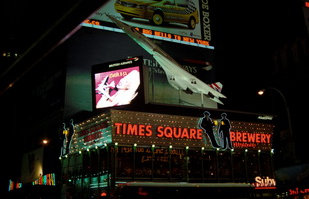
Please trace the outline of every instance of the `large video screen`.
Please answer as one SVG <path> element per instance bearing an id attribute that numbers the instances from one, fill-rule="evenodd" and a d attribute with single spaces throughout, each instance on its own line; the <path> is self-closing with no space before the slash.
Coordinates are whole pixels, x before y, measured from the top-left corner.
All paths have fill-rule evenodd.
<path id="1" fill-rule="evenodd" d="M 94 99 L 93 101 L 95 109 L 100 109 L 110 107 L 118 106 L 127 105 L 131 104 L 133 100 L 137 97 L 140 91 L 141 79 L 141 66 L 142 60 L 140 57 L 130 58 L 131 59 L 122 60 L 111 63 L 104 64 L 94 67 L 96 68 L 93 74 L 93 87 Z"/>

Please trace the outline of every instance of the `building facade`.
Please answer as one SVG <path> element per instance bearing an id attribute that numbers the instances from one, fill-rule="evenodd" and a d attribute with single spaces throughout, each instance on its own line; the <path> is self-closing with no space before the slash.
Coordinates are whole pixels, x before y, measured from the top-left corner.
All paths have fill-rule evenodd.
<path id="1" fill-rule="evenodd" d="M 269 123 L 241 121 L 228 119 L 230 113 L 220 112 L 212 112 L 199 110 L 201 116 L 188 116 L 112 109 L 75 125 L 74 130 L 67 142 L 68 152 L 60 157 L 62 165 L 62 181 L 71 185 L 73 192 L 68 194 L 81 196 L 85 198 L 91 196 L 99 196 L 127 198 L 133 196 L 124 194 L 124 190 L 129 189 L 130 193 L 139 197 L 145 196 L 160 197 L 160 193 L 153 191 L 157 188 L 168 189 L 174 186 L 172 190 L 190 188 L 201 192 L 211 189 L 241 188 L 245 190 L 242 194 L 246 194 L 250 197 L 262 197 L 273 196 L 276 185 L 274 174 L 272 139 L 274 125 Z M 223 192 L 213 190 L 214 197 Z M 210 123 L 203 122 L 208 115 Z M 224 127 L 230 123 L 227 133 Z M 170 194 L 175 194 L 167 191 L 165 197 Z M 235 198 L 239 197 L 235 189 Z"/>

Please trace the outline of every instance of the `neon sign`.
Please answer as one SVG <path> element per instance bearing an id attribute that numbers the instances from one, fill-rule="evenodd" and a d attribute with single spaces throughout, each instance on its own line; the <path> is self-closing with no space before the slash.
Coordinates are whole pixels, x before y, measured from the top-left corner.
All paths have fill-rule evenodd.
<path id="1" fill-rule="evenodd" d="M 186 139 L 201 140 L 202 138 L 202 129 L 190 128 L 173 127 L 167 126 L 158 126 L 155 131 L 156 135 L 156 137 L 172 138 L 181 139 Z M 154 131 L 152 125 L 133 124 L 119 123 L 115 123 L 114 125 L 116 129 L 116 134 L 128 135 L 145 136 L 152 136 Z"/>
<path id="2" fill-rule="evenodd" d="M 41 185 L 54 186 L 56 185 L 55 181 L 56 183 L 55 179 L 55 175 L 54 173 L 50 173 L 40 177 L 40 178 L 36 180 L 31 184 L 36 185 Z"/>
<path id="3" fill-rule="evenodd" d="M 224 150 L 229 149 L 227 148 L 234 149 L 251 148 L 257 150 L 271 150 L 272 134 L 274 126 L 271 124 L 235 121 L 231 121 L 227 119 L 227 114 L 222 113 L 220 118 L 211 120 L 211 122 L 207 122 L 206 116 L 205 117 L 193 117 L 174 115 L 151 113 L 130 111 L 118 110 L 112 110 L 111 113 L 112 142 L 123 143 L 134 143 L 147 145 L 151 145 L 170 146 L 168 145 L 179 146 L 204 147 L 205 149 L 220 148 Z"/>
<path id="4" fill-rule="evenodd" d="M 231 130 L 230 134 L 230 138 L 233 143 L 233 146 L 236 147 L 256 147 L 258 143 L 259 144 L 271 144 L 271 139 L 272 135 L 271 134 L 259 133 L 240 132 L 232 132 Z"/>
<path id="5" fill-rule="evenodd" d="M 255 178 L 255 182 L 251 184 L 256 188 L 254 189 L 276 189 L 276 180 L 274 178 L 264 177 L 256 176 Z"/>
<path id="6" fill-rule="evenodd" d="M 293 189 L 289 189 L 289 195 L 293 195 L 304 194 L 309 194 L 309 188 L 302 188 L 304 189 L 300 188 L 296 187 L 298 188 Z"/>
<path id="7" fill-rule="evenodd" d="M 11 181 L 13 180 L 9 180 L 9 189 L 7 190 L 11 191 L 16 190 L 22 188 L 22 183 Z"/>

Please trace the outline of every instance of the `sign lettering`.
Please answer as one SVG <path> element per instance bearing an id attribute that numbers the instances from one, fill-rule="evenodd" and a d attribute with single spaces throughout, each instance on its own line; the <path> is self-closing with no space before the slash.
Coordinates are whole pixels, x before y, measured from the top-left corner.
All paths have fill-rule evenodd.
<path id="1" fill-rule="evenodd" d="M 167 138 L 186 139 L 201 140 L 202 138 L 202 129 L 190 128 L 173 127 L 167 126 L 158 126 L 156 129 L 156 136 L 161 138 L 163 137 Z M 116 134 L 142 136 L 152 136 L 154 131 L 151 125 L 136 124 L 116 123 L 114 125 L 116 129 Z"/>
<path id="2" fill-rule="evenodd" d="M 257 189 L 276 189 L 276 182 L 274 178 L 264 177 L 263 178 L 259 176 L 256 176 L 255 178 L 255 182 L 251 184 Z"/>

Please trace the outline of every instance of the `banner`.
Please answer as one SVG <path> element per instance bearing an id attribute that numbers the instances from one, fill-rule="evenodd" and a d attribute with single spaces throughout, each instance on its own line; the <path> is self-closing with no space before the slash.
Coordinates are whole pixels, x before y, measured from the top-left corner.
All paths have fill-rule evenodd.
<path id="1" fill-rule="evenodd" d="M 43 175 L 43 154 L 44 150 L 42 146 L 41 148 L 35 150 L 24 154 L 22 159 L 22 163 L 21 178 L 22 183 L 27 183 L 32 182 L 39 178 Z"/>

